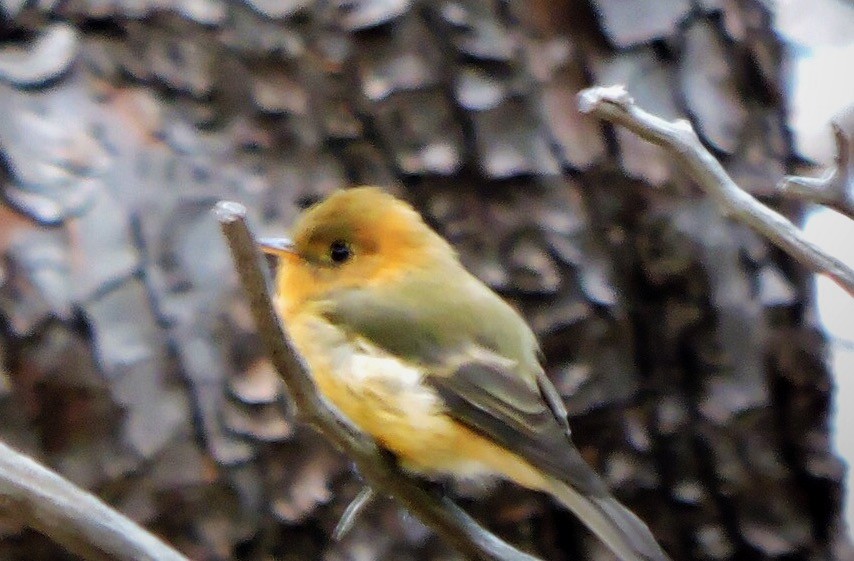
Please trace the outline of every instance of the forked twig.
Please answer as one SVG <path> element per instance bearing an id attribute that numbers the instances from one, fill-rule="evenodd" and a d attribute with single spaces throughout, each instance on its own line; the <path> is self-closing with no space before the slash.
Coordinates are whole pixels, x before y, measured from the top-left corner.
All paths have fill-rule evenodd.
<path id="1" fill-rule="evenodd" d="M 827 275 L 854 297 L 854 270 L 805 238 L 798 228 L 783 216 L 768 207 L 740 188 L 726 172 L 721 164 L 702 144 L 690 124 L 684 120 L 669 122 L 639 109 L 623 86 L 589 88 L 578 93 L 580 111 L 625 127 L 642 138 L 666 149 L 683 169 L 719 206 L 724 214 L 748 225 L 814 272 Z"/>
<path id="2" fill-rule="evenodd" d="M 777 186 L 777 190 L 781 195 L 823 205 L 836 210 L 854 220 L 854 179 L 851 168 L 851 161 L 850 138 L 837 123 L 832 123 L 836 149 L 834 167 L 828 170 L 820 178 L 814 178 L 798 176 L 786 176 Z"/>

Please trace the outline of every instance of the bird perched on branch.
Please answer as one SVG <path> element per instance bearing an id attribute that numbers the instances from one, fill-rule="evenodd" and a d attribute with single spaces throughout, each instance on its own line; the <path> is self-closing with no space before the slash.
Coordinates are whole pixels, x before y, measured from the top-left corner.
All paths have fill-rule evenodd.
<path id="1" fill-rule="evenodd" d="M 551 495 L 568 508 L 623 561 L 663 561 L 668 559 L 645 524 L 615 499 L 572 444 L 564 403 L 540 366 L 537 339 L 520 315 L 496 294 L 463 268 L 451 246 L 426 224 L 411 206 L 376 188 L 362 187 L 338 192 L 304 212 L 294 226 L 291 240 L 267 240 L 261 246 L 279 257 L 276 285 L 276 307 L 311 370 L 319 391 L 351 421 L 395 455 L 402 467 L 422 475 L 467 478 L 496 476 Z"/>

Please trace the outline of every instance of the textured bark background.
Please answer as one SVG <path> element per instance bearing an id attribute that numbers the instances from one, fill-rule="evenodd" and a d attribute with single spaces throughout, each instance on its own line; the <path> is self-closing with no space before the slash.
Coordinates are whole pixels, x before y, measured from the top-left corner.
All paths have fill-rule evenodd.
<path id="1" fill-rule="evenodd" d="M 469 268 L 520 306 L 542 339 L 550 375 L 568 402 L 577 445 L 620 497 L 645 519 L 675 559 L 851 559 L 847 533 L 840 520 L 844 466 L 829 448 L 831 379 L 823 361 L 824 341 L 811 322 L 810 283 L 805 272 L 746 229 L 721 218 L 659 150 L 620 130 L 606 128 L 576 112 L 574 94 L 590 84 L 625 83 L 642 107 L 667 118 L 688 117 L 742 187 L 762 195 L 798 163 L 787 126 L 786 59 L 766 3 L 759 0 L 442 0 L 434 2 L 401 0 L 0 0 L 0 354 L 0 438 L 95 492 L 196 559 L 440 560 L 457 555 L 389 500 L 373 506 L 341 543 L 327 537 L 360 484 L 345 460 L 309 430 L 293 424 L 289 405 L 259 347 L 223 241 L 208 210 L 222 197 L 248 204 L 260 234 L 282 234 L 300 207 L 337 188 L 362 183 L 380 184 L 410 200 L 454 243 Z M 465 506 L 507 539 L 549 560 L 610 558 L 608 552 L 546 498 L 503 485 L 495 489 L 460 489 Z M 21 527 L 12 512 L 2 512 L 0 559 L 68 559 L 47 539 Z"/>

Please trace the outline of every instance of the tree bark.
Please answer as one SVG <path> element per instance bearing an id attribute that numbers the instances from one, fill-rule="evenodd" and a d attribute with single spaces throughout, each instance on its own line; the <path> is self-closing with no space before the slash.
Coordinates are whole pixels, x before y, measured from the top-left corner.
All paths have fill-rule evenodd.
<path id="1" fill-rule="evenodd" d="M 521 308 L 542 341 L 548 372 L 567 402 L 577 446 L 620 498 L 646 521 L 674 559 L 843 559 L 850 551 L 840 516 L 844 467 L 829 446 L 832 380 L 823 359 L 824 341 L 812 321 L 811 277 L 800 265 L 747 228 L 723 216 L 662 150 L 577 110 L 576 94 L 587 86 L 623 83 L 642 108 L 666 120 L 687 118 L 736 183 L 797 222 L 799 202 L 767 197 L 797 160 L 788 130 L 784 53 L 764 2 L 571 0 L 426 2 L 362 0 L 356 2 L 212 1 L 157 7 L 143 3 L 0 3 L 0 191 L 2 362 L 0 437 L 105 499 L 194 559 L 325 558 L 440 559 L 454 551 L 388 500 L 367 507 L 341 542 L 330 539 L 340 515 L 362 487 L 347 460 L 298 423 L 262 349 L 210 208 L 220 198 L 243 202 L 262 236 L 283 233 L 300 208 L 339 187 L 379 184 L 413 202 L 458 250 L 467 267 Z M 539 496 L 502 484 L 492 489 L 449 489 L 475 517 L 511 544 L 548 560 L 605 558 L 604 548 L 569 515 Z M 1 528 L 0 557 L 54 559 L 60 549 L 11 521 Z"/>

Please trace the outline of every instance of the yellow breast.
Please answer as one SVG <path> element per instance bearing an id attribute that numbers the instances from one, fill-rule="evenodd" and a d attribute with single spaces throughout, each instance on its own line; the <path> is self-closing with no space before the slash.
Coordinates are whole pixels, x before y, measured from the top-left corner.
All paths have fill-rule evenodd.
<path id="1" fill-rule="evenodd" d="M 423 383 L 424 367 L 409 364 L 364 341 L 351 339 L 338 328 L 313 313 L 291 316 L 288 326 L 295 343 L 309 365 L 319 390 L 344 416 L 396 455 L 403 466 L 410 470 L 428 475 L 450 474 L 468 478 L 497 475 L 509 478 L 531 488 L 543 489 L 543 477 L 520 458 L 456 421 L 446 413 L 442 401 L 433 389 Z"/>

